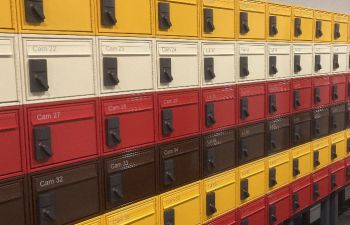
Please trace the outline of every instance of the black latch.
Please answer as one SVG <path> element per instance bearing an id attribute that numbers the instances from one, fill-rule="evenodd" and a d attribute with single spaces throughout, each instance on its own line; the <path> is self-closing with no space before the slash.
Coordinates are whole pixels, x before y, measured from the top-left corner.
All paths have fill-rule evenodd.
<path id="1" fill-rule="evenodd" d="M 299 199 L 299 194 L 297 193 L 293 193 L 292 199 L 293 203 L 293 210 L 297 210 L 300 206 Z"/>
<path id="2" fill-rule="evenodd" d="M 211 58 L 204 58 L 204 72 L 205 80 L 210 81 L 208 80 L 213 80 L 216 76 L 214 70 L 214 58 L 210 57 Z"/>
<path id="3" fill-rule="evenodd" d="M 271 205 L 270 207 L 269 205 L 269 224 L 272 225 L 277 221 L 276 208 L 276 206 L 275 205 Z"/>
<path id="4" fill-rule="evenodd" d="M 314 103 L 317 104 L 321 102 L 321 92 L 320 87 L 315 87 L 314 90 Z"/>
<path id="5" fill-rule="evenodd" d="M 339 39 L 341 37 L 340 28 L 340 24 L 339 23 L 335 23 L 334 26 L 334 39 Z"/>
<path id="6" fill-rule="evenodd" d="M 334 54 L 333 57 L 333 70 L 335 70 L 339 69 L 340 65 L 339 64 L 339 55 L 338 54 Z"/>
<path id="7" fill-rule="evenodd" d="M 165 136 L 170 135 L 173 131 L 174 133 L 173 123 L 172 110 L 170 109 L 166 109 L 162 110 L 162 134 Z"/>
<path id="8" fill-rule="evenodd" d="M 278 73 L 277 64 L 277 57 L 275 56 L 269 56 L 269 73 L 270 75 L 274 75 Z"/>
<path id="9" fill-rule="evenodd" d="M 246 34 L 250 31 L 248 19 L 248 13 L 246 12 L 240 12 L 240 34 Z"/>
<path id="10" fill-rule="evenodd" d="M 33 92 L 41 92 L 48 91 L 49 89 L 48 81 L 47 60 L 45 59 L 29 59 L 29 67 L 30 87 L 30 91 Z"/>
<path id="11" fill-rule="evenodd" d="M 315 168 L 319 166 L 320 165 L 319 156 L 319 151 L 314 151 L 313 154 L 313 165 Z"/>
<path id="12" fill-rule="evenodd" d="M 34 133 L 35 156 L 35 159 L 40 162 L 42 162 L 46 161 L 51 158 L 53 154 L 51 144 L 51 131 L 50 127 L 46 126 L 41 126 L 43 127 L 35 127 L 33 131 Z"/>
<path id="13" fill-rule="evenodd" d="M 331 147 L 331 159 L 333 160 L 337 158 L 338 157 L 337 152 L 337 145 L 336 144 L 332 144 Z"/>
<path id="14" fill-rule="evenodd" d="M 242 55 L 240 58 L 240 77 L 247 77 L 249 74 L 250 73 L 249 70 L 248 57 L 246 56 L 243 57 Z"/>
<path id="15" fill-rule="evenodd" d="M 296 25 L 294 27 L 295 31 L 294 30 L 295 37 L 300 37 L 298 36 L 302 35 L 301 22 L 301 18 L 295 18 L 294 24 Z"/>
<path id="16" fill-rule="evenodd" d="M 271 113 L 271 114 L 276 112 L 277 111 L 276 96 L 275 94 L 271 94 L 273 95 L 269 95 L 269 113 Z"/>
<path id="17" fill-rule="evenodd" d="M 250 197 L 249 190 L 249 183 L 248 179 L 242 179 L 241 182 L 241 188 L 240 199 L 243 200 L 244 200 Z"/>
<path id="18" fill-rule="evenodd" d="M 108 26 L 112 26 L 116 24 L 117 22 L 116 16 L 115 13 L 116 12 L 115 5 L 115 0 L 101 0 L 101 19 L 102 25 Z"/>
<path id="19" fill-rule="evenodd" d="M 319 189 L 319 184 L 318 183 L 314 183 L 313 186 L 313 199 L 315 200 L 320 196 Z"/>
<path id="20" fill-rule="evenodd" d="M 321 122 L 317 119 L 315 120 L 314 121 L 314 125 L 315 123 L 314 129 L 314 133 L 315 135 L 319 135 L 321 132 L 320 124 Z"/>
<path id="21" fill-rule="evenodd" d="M 294 134 L 293 139 L 294 141 L 292 142 L 297 143 L 299 142 L 301 138 L 300 131 L 300 127 L 299 125 L 295 125 L 294 128 Z"/>
<path id="22" fill-rule="evenodd" d="M 298 73 L 302 70 L 301 63 L 301 55 L 294 55 L 294 73 Z"/>
<path id="23" fill-rule="evenodd" d="M 249 151 L 248 146 L 245 140 L 241 140 L 240 143 L 240 158 L 243 159 L 249 157 Z"/>
<path id="24" fill-rule="evenodd" d="M 319 38 L 323 36 L 322 27 L 322 21 L 318 20 L 316 22 L 316 32 L 315 34 L 316 38 Z"/>
<path id="25" fill-rule="evenodd" d="M 339 98 L 338 93 L 338 85 L 336 84 L 335 83 L 332 87 L 332 100 L 334 101 L 338 99 Z"/>
<path id="26" fill-rule="evenodd" d="M 270 135 L 270 139 L 269 137 L 270 141 L 269 139 L 270 143 L 270 148 L 271 150 L 275 150 L 277 147 L 275 135 L 271 132 Z"/>
<path id="27" fill-rule="evenodd" d="M 118 173 L 114 174 L 109 176 L 109 197 L 110 203 L 114 203 L 119 202 L 124 198 L 123 192 L 122 179 L 122 174 Z"/>
<path id="28" fill-rule="evenodd" d="M 166 209 L 164 212 L 164 225 L 175 225 L 175 210 L 171 208 L 172 209 Z"/>
<path id="29" fill-rule="evenodd" d="M 170 8 L 169 3 L 160 2 L 159 4 L 158 2 L 158 17 L 159 29 L 163 29 L 164 30 L 169 29 L 172 25 L 170 18 Z"/>
<path id="30" fill-rule="evenodd" d="M 315 71 L 316 72 L 317 72 L 321 70 L 322 68 L 321 59 L 321 55 L 315 55 L 315 69 L 314 67 Z"/>
<path id="31" fill-rule="evenodd" d="M 204 11 L 204 32 L 209 33 L 213 32 L 215 30 L 213 14 L 213 9 L 209 8 L 205 8 Z"/>
<path id="32" fill-rule="evenodd" d="M 207 167 L 208 171 L 213 171 L 216 167 L 215 153 L 215 149 L 211 148 L 209 150 L 208 148 L 207 155 Z"/>
<path id="33" fill-rule="evenodd" d="M 275 16 L 269 16 L 269 34 L 270 36 L 274 36 L 278 34 L 277 21 L 277 17 Z"/>
<path id="34" fill-rule="evenodd" d="M 25 14 L 26 22 L 31 23 L 39 23 L 44 22 L 45 18 L 43 6 L 43 0 L 25 0 Z"/>
<path id="35" fill-rule="evenodd" d="M 294 105 L 293 103 L 294 107 L 294 109 L 296 109 L 301 106 L 300 97 L 300 92 L 296 90 L 293 92 Z"/>
<path id="36" fill-rule="evenodd" d="M 215 192 L 209 192 L 211 193 L 207 193 L 206 198 L 206 215 L 209 216 L 210 216 L 216 213 L 217 211 L 215 201 L 216 201 L 215 196 Z"/>
<path id="37" fill-rule="evenodd" d="M 299 175 L 300 174 L 299 163 L 299 159 L 293 159 L 293 176 L 295 177 Z"/>
<path id="38" fill-rule="evenodd" d="M 240 117 L 241 119 L 245 119 L 249 117 L 250 116 L 249 111 L 249 104 L 248 97 L 242 97 L 240 100 L 241 107 L 240 110 Z"/>
<path id="39" fill-rule="evenodd" d="M 120 121 L 118 117 L 112 117 L 107 119 L 106 120 L 106 145 L 109 147 L 113 147 L 121 143 L 120 130 Z"/>
<path id="40" fill-rule="evenodd" d="M 247 217 L 246 219 L 244 219 L 242 220 L 240 225 L 249 225 L 249 221 Z"/>
<path id="41" fill-rule="evenodd" d="M 39 217 L 40 225 L 51 225 L 56 224 L 56 219 L 57 221 L 56 215 L 55 200 L 55 196 L 54 192 L 47 192 L 43 193 L 40 193 L 38 197 L 38 205 Z"/>
<path id="42" fill-rule="evenodd" d="M 269 187 L 271 188 L 275 186 L 276 184 L 277 186 L 276 172 L 276 168 L 270 168 L 269 171 Z"/>
<path id="43" fill-rule="evenodd" d="M 336 130 L 338 126 L 336 118 L 336 115 L 331 115 L 330 118 L 331 124 L 331 128 L 335 130 Z"/>
<path id="44" fill-rule="evenodd" d="M 103 57 L 103 76 L 104 86 L 114 86 L 119 84 L 118 71 L 118 59 L 116 58 L 109 58 L 105 57 L 104 59 Z"/>
<path id="45" fill-rule="evenodd" d="M 216 122 L 215 117 L 215 108 L 214 103 L 210 102 L 212 103 L 206 103 L 205 109 L 206 111 L 206 126 L 209 127 L 213 126 Z"/>
<path id="46" fill-rule="evenodd" d="M 159 59 L 160 67 L 160 83 L 169 83 L 173 81 L 173 79 L 171 67 L 171 58 L 161 58 Z"/>
<path id="47" fill-rule="evenodd" d="M 168 159 L 164 161 L 164 185 L 168 185 L 172 184 L 175 180 L 175 175 L 174 160 L 172 159 Z"/>
<path id="48" fill-rule="evenodd" d="M 331 173 L 331 188 L 332 190 L 337 187 L 337 174 L 333 173 L 332 175 Z"/>
<path id="49" fill-rule="evenodd" d="M 347 172 L 347 180 L 350 180 L 350 166 L 348 166 L 347 169 L 346 174 Z"/>

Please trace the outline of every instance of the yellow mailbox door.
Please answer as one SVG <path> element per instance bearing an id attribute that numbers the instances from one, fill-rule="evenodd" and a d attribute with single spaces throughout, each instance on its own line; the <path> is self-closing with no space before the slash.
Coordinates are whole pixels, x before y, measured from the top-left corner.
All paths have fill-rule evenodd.
<path id="1" fill-rule="evenodd" d="M 328 137 L 325 137 L 320 139 L 314 140 L 311 144 L 311 150 L 312 148 L 311 155 L 311 164 L 313 169 L 311 170 L 315 171 L 320 169 L 330 164 L 330 149 Z"/>
<path id="2" fill-rule="evenodd" d="M 103 216 L 99 217 L 98 217 L 82 222 L 75 225 L 105 225 Z"/>
<path id="3" fill-rule="evenodd" d="M 293 7 L 292 28 L 293 32 L 292 35 L 292 39 L 295 41 L 312 41 L 313 39 L 313 28 L 314 14 L 312 9 L 303 8 L 299 7 Z"/>
<path id="4" fill-rule="evenodd" d="M 290 6 L 280 4 L 268 3 L 267 14 L 267 21 L 266 19 L 267 25 L 267 40 L 291 41 L 291 25 L 292 7 Z"/>
<path id="5" fill-rule="evenodd" d="M 347 38 L 349 35 L 349 23 L 348 16 L 343 14 L 333 14 L 333 30 L 332 28 L 333 34 L 333 41 L 336 42 L 347 42 Z"/>
<path id="6" fill-rule="evenodd" d="M 291 150 L 291 168 L 292 180 L 295 180 L 310 174 L 311 170 L 311 164 L 310 166 L 311 156 L 311 148 L 310 143 L 306 143 L 308 144 L 301 145 L 292 149 Z"/>
<path id="7" fill-rule="evenodd" d="M 15 6 L 15 0 L 1 0 L 0 3 L 0 32 L 14 32 L 16 28 L 16 16 L 15 11 L 16 13 Z"/>
<path id="8" fill-rule="evenodd" d="M 329 136 L 330 148 L 330 158 L 331 162 L 334 162 L 342 159 L 347 155 L 347 151 L 346 149 L 347 145 L 346 140 L 346 132 L 344 131 L 334 134 Z"/>
<path id="9" fill-rule="evenodd" d="M 291 179 L 290 172 L 290 153 L 288 150 L 281 153 L 272 156 L 267 158 L 266 166 L 267 166 L 266 174 L 267 176 L 267 188 L 268 192 L 275 190 L 290 183 Z"/>
<path id="10" fill-rule="evenodd" d="M 331 42 L 332 40 L 332 13 L 330 12 L 321 11 L 315 10 L 314 13 L 314 34 L 313 34 L 315 43 L 316 42 Z"/>

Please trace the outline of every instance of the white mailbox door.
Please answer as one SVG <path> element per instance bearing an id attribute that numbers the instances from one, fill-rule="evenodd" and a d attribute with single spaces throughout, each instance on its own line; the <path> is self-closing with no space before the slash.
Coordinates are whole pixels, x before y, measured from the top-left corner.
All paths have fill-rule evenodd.
<path id="1" fill-rule="evenodd" d="M 332 47 L 332 71 L 335 73 L 342 73 L 347 71 L 348 57 L 348 49 L 346 45 L 335 45 L 333 46 Z M 334 63 L 337 63 L 337 65 L 334 65 Z"/>
<path id="2" fill-rule="evenodd" d="M 104 94 L 122 92 L 139 92 L 153 89 L 153 76 L 152 43 L 151 41 L 112 40 L 104 40 L 100 39 L 99 42 L 99 65 L 100 83 L 101 93 Z"/>
<path id="3" fill-rule="evenodd" d="M 158 55 L 157 59 L 158 87 L 160 89 L 168 89 L 188 87 L 194 87 L 199 86 L 199 53 L 198 44 L 194 42 L 157 42 L 157 49 Z"/>
<path id="4" fill-rule="evenodd" d="M 267 48 L 268 48 L 268 56 L 267 79 L 280 79 L 287 78 L 291 76 L 291 46 L 289 45 L 285 45 L 269 44 Z"/>
<path id="5" fill-rule="evenodd" d="M 19 80 L 18 73 L 19 72 L 17 63 L 16 62 L 17 53 L 16 48 L 17 45 L 14 37 L 0 37 L 0 66 L 1 70 L 0 81 L 0 104 L 10 104 L 15 103 L 19 101 L 17 81 Z"/>
<path id="6" fill-rule="evenodd" d="M 296 77 L 300 77 L 311 76 L 313 73 L 313 48 L 311 44 L 309 45 L 293 45 L 293 49 L 292 62 L 293 60 L 292 67 L 293 75 Z M 298 69 L 298 65 L 300 62 L 300 72 Z"/>
<path id="7" fill-rule="evenodd" d="M 201 68 L 203 85 L 207 86 L 208 85 L 234 83 L 235 79 L 235 44 L 233 43 L 228 44 L 220 43 L 202 43 L 202 55 L 203 53 Z"/>
<path id="8" fill-rule="evenodd" d="M 315 45 L 314 48 L 315 62 L 314 60 L 315 67 L 314 72 L 315 70 L 315 74 L 330 74 L 332 66 L 331 65 L 331 46 L 329 45 Z M 316 70 L 317 58 L 318 57 L 320 57 L 320 61 L 321 67 Z"/>
<path id="9" fill-rule="evenodd" d="M 93 52 L 93 39 L 88 38 L 84 39 L 40 39 L 24 38 L 23 40 L 25 71 L 27 97 L 27 101 L 42 100 L 53 100 L 63 98 L 87 97 L 95 95 L 95 64 Z"/>
<path id="10" fill-rule="evenodd" d="M 239 82 L 244 82 L 264 80 L 266 73 L 266 69 L 265 44 L 261 44 L 257 43 L 258 44 L 239 44 L 238 47 L 239 57 L 238 62 L 239 68 L 237 77 Z"/>

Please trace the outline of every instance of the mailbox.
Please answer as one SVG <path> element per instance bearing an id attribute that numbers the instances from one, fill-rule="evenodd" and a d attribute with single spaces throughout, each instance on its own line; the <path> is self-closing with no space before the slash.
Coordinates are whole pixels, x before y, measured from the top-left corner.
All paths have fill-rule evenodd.
<path id="1" fill-rule="evenodd" d="M 202 171 L 204 177 L 206 177 L 219 172 L 232 168 L 236 166 L 237 151 L 236 142 L 235 129 L 230 129 L 226 130 L 222 130 L 204 135 L 202 137 L 202 144 L 203 148 L 202 155 Z"/>
<path id="2" fill-rule="evenodd" d="M 238 225 L 237 217 L 236 213 L 237 215 L 236 211 L 232 211 L 222 216 L 207 223 L 204 225 L 223 225 L 227 224 L 234 225 Z"/>
<path id="3" fill-rule="evenodd" d="M 315 10 L 314 13 L 314 41 L 317 42 L 331 42 L 332 40 L 332 15 L 334 15 L 330 12 Z"/>
<path id="4" fill-rule="evenodd" d="M 347 95 L 346 92 L 347 87 L 346 82 L 346 77 L 343 75 L 332 75 L 334 76 L 330 76 L 331 87 L 330 92 L 331 90 L 330 97 L 331 103 L 341 103 L 345 102 L 347 98 L 346 95 Z"/>
<path id="5" fill-rule="evenodd" d="M 344 131 L 343 131 L 335 134 L 333 134 L 329 136 L 330 146 L 330 158 L 331 162 L 336 162 L 334 161 L 342 160 L 347 154 L 347 144 L 346 135 Z"/>
<path id="6" fill-rule="evenodd" d="M 67 104 L 59 104 L 33 105 L 26 108 L 28 140 L 28 150 L 27 154 L 30 168 L 33 171 L 84 160 L 97 157 L 99 153 L 99 135 L 97 134 L 98 120 L 97 122 L 98 110 L 95 101 L 92 100 L 88 101 L 78 101 Z"/>
<path id="7" fill-rule="evenodd" d="M 347 42 L 347 38 L 349 34 L 349 22 L 348 15 L 342 14 L 338 14 L 334 13 L 333 16 L 333 22 L 332 27 L 333 33 L 333 37 L 332 41 L 335 42 Z"/>
<path id="8" fill-rule="evenodd" d="M 330 133 L 334 133 L 342 131 L 346 128 L 345 113 L 345 104 L 338 104 L 340 105 L 331 106 L 330 109 Z"/>
<path id="9" fill-rule="evenodd" d="M 283 223 L 286 220 L 290 218 L 291 214 L 292 211 L 290 201 L 291 203 L 290 187 L 288 186 L 280 189 L 272 193 L 266 197 L 268 214 L 268 223 L 266 223 L 270 225 L 279 224 Z"/>
<path id="10" fill-rule="evenodd" d="M 310 193 L 312 193 L 311 190 L 311 180 L 310 176 L 306 176 L 306 177 L 300 179 L 296 181 L 290 185 L 291 191 L 291 206 L 293 214 L 296 214 L 302 211 L 311 205 L 312 198 Z"/>
<path id="11" fill-rule="evenodd" d="M 268 30 L 267 39 L 273 41 L 271 40 L 282 41 L 290 41 L 291 39 L 291 25 L 292 7 L 287 5 L 278 4 L 272 3 L 268 3 L 267 6 L 267 24 Z"/>
<path id="12" fill-rule="evenodd" d="M 331 89 L 330 84 L 330 80 L 328 76 L 321 76 L 319 77 L 314 77 L 313 80 L 313 106 L 314 108 L 322 106 L 326 106 L 329 105 L 330 101 Z"/>
<path id="13" fill-rule="evenodd" d="M 304 8 L 300 7 L 293 7 L 293 12 L 292 21 L 293 31 L 292 36 L 293 41 L 312 41 L 313 39 L 313 29 L 314 13 L 313 9 Z"/>
<path id="14" fill-rule="evenodd" d="M 104 159 L 104 182 L 105 208 L 108 210 L 112 209 L 150 197 L 156 194 L 156 172 L 157 166 L 156 153 L 154 148 L 149 148 L 145 149 L 140 149 L 131 151 Z"/>
<path id="15" fill-rule="evenodd" d="M 203 42 L 202 45 L 201 73 L 202 81 L 202 86 L 209 86 L 223 84 L 230 84 L 235 82 L 236 78 L 236 74 L 235 55 L 235 43 L 231 42 Z"/>
<path id="16" fill-rule="evenodd" d="M 200 142 L 199 138 L 193 138 L 179 141 L 165 144 L 158 147 L 159 155 L 159 188 L 160 192 L 164 192 L 169 190 L 195 181 L 199 179 L 200 173 L 199 155 L 200 153 Z"/>
<path id="17" fill-rule="evenodd" d="M 319 108 L 314 110 L 313 111 L 312 131 L 312 135 L 313 139 L 317 139 L 328 135 L 329 133 L 329 108 Z"/>
<path id="18" fill-rule="evenodd" d="M 145 95 L 132 95 L 102 99 L 101 106 L 103 118 L 102 120 L 103 140 L 103 152 L 106 153 L 119 152 L 127 150 L 131 148 L 154 144 L 156 133 L 155 123 L 154 96 L 153 94 L 147 94 Z"/>
<path id="19" fill-rule="evenodd" d="M 267 103 L 268 103 L 266 115 L 269 118 L 281 115 L 285 115 L 290 113 L 290 82 L 286 80 L 284 81 L 272 82 L 268 82 L 266 86 L 267 98 Z"/>
<path id="20" fill-rule="evenodd" d="M 266 200 L 265 198 L 261 198 L 257 200 L 246 205 L 242 207 L 238 210 L 238 218 L 239 224 L 244 225 L 261 225 L 263 220 L 263 224 L 265 224 L 268 210 L 266 207 Z"/>
<path id="21" fill-rule="evenodd" d="M 0 184 L 0 207 L 1 223 L 8 225 L 29 225 L 30 223 L 28 217 L 29 216 L 28 211 L 27 186 L 23 178 L 19 178 L 21 179 L 2 180 Z"/>
<path id="22" fill-rule="evenodd" d="M 232 39 L 235 37 L 235 1 L 233 0 L 224 1 L 218 0 L 210 1 L 212 0 L 204 0 L 201 4 L 201 14 L 200 12 L 201 18 L 201 33 L 202 37 L 207 39 L 211 38 Z"/>
<path id="23" fill-rule="evenodd" d="M 266 132 L 267 139 L 266 148 L 267 154 L 272 154 L 288 149 L 290 146 L 290 121 L 289 117 L 283 117 L 268 121 L 267 122 L 267 134 Z"/>
<path id="24" fill-rule="evenodd" d="M 200 106 L 199 91 L 186 90 L 181 92 L 176 92 L 158 93 L 157 97 L 158 103 L 158 135 L 158 139 L 161 141 L 177 139 L 183 137 L 199 133 L 200 129 Z"/>
<path id="25" fill-rule="evenodd" d="M 256 160 L 265 156 L 265 149 L 267 144 L 264 143 L 266 142 L 265 135 L 265 123 L 259 123 L 250 125 L 238 128 L 237 132 L 238 138 L 238 165 L 242 165 L 247 163 L 248 162 Z"/>
<path id="26" fill-rule="evenodd" d="M 330 182 L 329 168 L 325 168 L 316 172 L 311 175 L 312 187 L 312 202 L 315 203 L 323 199 L 329 195 L 330 191 Z"/>
<path id="27" fill-rule="evenodd" d="M 317 139 L 311 142 L 311 147 L 312 153 L 311 151 L 312 157 L 311 163 L 313 170 L 314 171 L 315 171 L 326 166 L 330 163 L 330 148 L 329 139 L 328 137 L 324 137 L 324 138 Z"/>
<path id="28" fill-rule="evenodd" d="M 141 41 L 111 38 L 112 37 L 104 38 L 99 37 L 97 41 L 99 49 L 98 53 L 99 69 L 100 91 L 101 95 L 112 95 L 130 93 L 151 91 L 155 89 L 153 67 L 153 52 L 152 41 L 146 39 Z M 138 6 L 137 9 L 142 6 Z"/>
<path id="29" fill-rule="evenodd" d="M 207 131 L 214 130 L 222 128 L 230 127 L 236 124 L 236 90 L 235 86 L 227 86 L 222 88 L 210 89 L 203 89 L 202 92 L 203 103 L 202 106 L 202 131 L 206 132 Z"/>
<path id="30" fill-rule="evenodd" d="M 281 153 L 271 156 L 266 159 L 266 164 L 267 170 L 266 174 L 267 176 L 266 180 L 268 181 L 267 186 L 267 190 L 270 192 L 277 189 L 289 184 L 291 182 L 290 169 L 290 153 L 288 150 Z"/>
<path id="31" fill-rule="evenodd" d="M 348 46 L 346 45 L 332 45 L 332 72 L 335 73 L 344 73 L 348 71 L 348 69 L 347 65 L 349 61 L 348 58 Z"/>
<path id="32" fill-rule="evenodd" d="M 312 79 L 308 78 L 303 78 L 301 79 L 293 79 L 291 82 L 291 103 L 292 113 L 297 112 L 305 111 L 310 109 L 312 105 Z"/>
<path id="33" fill-rule="evenodd" d="M 268 56 L 267 54 L 268 62 L 268 70 L 267 79 L 278 79 L 289 78 L 291 75 L 291 45 L 287 44 L 273 44 L 271 43 L 267 45 L 267 50 Z"/>
<path id="34" fill-rule="evenodd" d="M 265 94 L 266 92 L 264 83 L 254 83 L 256 84 L 244 85 L 238 85 L 238 95 L 239 101 L 238 99 L 239 111 L 239 118 L 238 123 L 243 124 L 259 121 L 265 119 L 265 104 L 266 106 L 265 99 Z"/>
<path id="35" fill-rule="evenodd" d="M 213 219 L 226 213 L 236 208 L 236 170 L 231 170 L 226 172 L 225 172 L 215 176 L 208 178 L 203 181 L 202 211 L 203 223 Z"/>
<path id="36" fill-rule="evenodd" d="M 291 47 L 293 47 L 293 51 L 292 60 L 293 62 L 292 66 L 293 76 L 296 77 L 303 77 L 312 75 L 314 70 L 312 64 L 313 66 L 313 46 L 310 44 L 295 44 Z"/>
<path id="37" fill-rule="evenodd" d="M 1 32 L 10 32 L 14 33 L 17 29 L 17 23 L 16 16 L 13 12 L 17 11 L 16 10 L 15 0 L 5 0 L 0 3 L 0 16 L 1 14 L 0 21 L 0 26 Z"/>
<path id="38" fill-rule="evenodd" d="M 292 147 L 303 144 L 310 141 L 311 139 L 311 118 L 312 116 L 310 111 L 306 111 L 308 112 L 297 113 L 292 115 L 291 118 L 291 128 L 292 126 L 291 133 L 291 145 Z"/>
<path id="39" fill-rule="evenodd" d="M 312 168 L 310 164 L 311 160 L 311 148 L 310 143 L 306 143 L 306 144 L 296 147 L 290 150 L 291 156 L 290 169 L 292 177 L 292 180 L 296 180 L 300 178 L 310 174 L 311 172 L 311 168 Z"/>
<path id="40" fill-rule="evenodd" d="M 55 224 L 60 225 L 67 224 L 83 220 L 90 217 L 95 216 L 100 213 L 101 209 L 100 184 L 100 172 L 99 163 L 95 161 L 79 164 L 59 169 L 47 171 L 43 173 L 35 173 L 30 176 L 30 187 L 32 199 L 32 209 L 31 207 L 34 223 L 35 224 Z"/>
<path id="41" fill-rule="evenodd" d="M 341 160 L 337 162 L 332 164 L 329 166 L 330 180 L 329 179 L 330 185 L 330 190 L 333 192 L 344 187 L 346 182 L 346 176 L 344 160 Z"/>
<path id="42" fill-rule="evenodd" d="M 104 218 L 99 216 L 100 217 L 96 217 L 82 222 L 75 225 L 104 225 Z"/>
<path id="43" fill-rule="evenodd" d="M 328 75 L 330 74 L 332 70 L 331 61 L 332 61 L 331 56 L 331 45 L 325 44 L 315 44 L 314 47 L 314 74 L 323 74 Z"/>

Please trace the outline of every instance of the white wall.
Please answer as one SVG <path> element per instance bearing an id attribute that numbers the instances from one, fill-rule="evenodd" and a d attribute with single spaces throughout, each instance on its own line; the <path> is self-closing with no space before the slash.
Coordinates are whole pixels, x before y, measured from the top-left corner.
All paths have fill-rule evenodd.
<path id="1" fill-rule="evenodd" d="M 277 2 L 284 3 L 292 5 L 298 5 L 308 7 L 317 8 L 329 11 L 350 14 L 350 0 L 269 0 L 272 2 Z"/>

